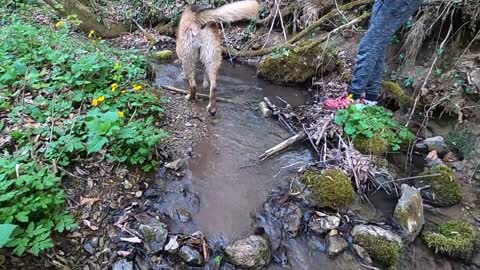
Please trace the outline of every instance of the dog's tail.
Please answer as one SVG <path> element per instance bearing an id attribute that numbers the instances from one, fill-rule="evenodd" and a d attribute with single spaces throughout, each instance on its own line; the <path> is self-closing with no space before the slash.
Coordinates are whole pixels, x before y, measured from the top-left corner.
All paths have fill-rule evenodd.
<path id="1" fill-rule="evenodd" d="M 196 18 L 204 24 L 211 22 L 227 22 L 225 23 L 256 18 L 255 17 L 258 15 L 259 9 L 259 3 L 255 0 L 244 0 L 227 4 L 215 9 L 207 9 L 200 11 L 196 13 Z"/>

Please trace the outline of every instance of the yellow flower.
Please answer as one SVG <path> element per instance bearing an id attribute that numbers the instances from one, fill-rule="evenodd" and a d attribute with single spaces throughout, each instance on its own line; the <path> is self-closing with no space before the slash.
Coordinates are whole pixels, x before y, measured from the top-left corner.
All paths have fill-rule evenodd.
<path id="1" fill-rule="evenodd" d="M 58 21 L 55 25 L 55 26 L 57 29 L 61 28 L 65 26 L 65 22 L 62 20 Z"/>
<path id="2" fill-rule="evenodd" d="M 94 30 L 90 30 L 88 34 L 88 38 L 92 38 L 95 33 L 95 31 Z"/>
<path id="3" fill-rule="evenodd" d="M 118 62 L 116 62 L 114 66 L 114 70 L 118 70 L 122 67 L 120 63 Z"/>
<path id="4" fill-rule="evenodd" d="M 98 99 L 98 101 L 102 102 L 106 99 L 105 98 L 104 96 L 100 96 Z"/>
<path id="5" fill-rule="evenodd" d="M 92 105 L 96 107 L 97 105 L 98 107 L 99 102 L 97 98 L 96 100 L 95 97 L 92 101 Z"/>
<path id="6" fill-rule="evenodd" d="M 126 90 L 122 90 L 121 93 L 124 94 L 126 93 Z"/>
<path id="7" fill-rule="evenodd" d="M 111 86 L 111 89 L 113 93 L 118 87 L 118 84 L 117 83 L 113 83 Z"/>
<path id="8" fill-rule="evenodd" d="M 143 86 L 141 85 L 133 85 L 134 90 L 137 91 L 141 90 Z"/>
<path id="9" fill-rule="evenodd" d="M 119 111 L 118 114 L 119 117 L 122 118 L 124 117 L 124 112 L 123 111 Z"/>

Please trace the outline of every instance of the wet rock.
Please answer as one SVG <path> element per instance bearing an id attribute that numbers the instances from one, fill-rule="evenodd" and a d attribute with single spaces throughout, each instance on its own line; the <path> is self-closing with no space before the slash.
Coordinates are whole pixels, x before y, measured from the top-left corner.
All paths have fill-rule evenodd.
<path id="1" fill-rule="evenodd" d="M 355 199 L 356 194 L 354 190 L 350 179 L 342 170 L 336 169 L 328 169 L 320 172 L 313 170 L 308 170 L 304 175 L 302 181 L 307 184 L 309 193 L 307 196 L 307 200 L 318 207 L 342 208 L 347 207 L 352 205 Z"/>
<path id="2" fill-rule="evenodd" d="M 258 269 L 264 267 L 269 264 L 272 258 L 272 254 L 268 240 L 261 236 L 256 235 L 252 235 L 247 238 L 236 241 L 226 246 L 225 252 L 229 261 L 234 265 L 240 267 L 249 268 L 253 268 Z"/>
<path id="3" fill-rule="evenodd" d="M 184 208 L 178 208 L 176 209 L 179 221 L 183 223 L 187 222 L 191 220 L 191 214 Z"/>
<path id="4" fill-rule="evenodd" d="M 348 244 L 346 240 L 342 237 L 338 235 L 330 236 L 329 234 L 327 237 L 328 248 L 327 253 L 330 256 L 335 256 L 339 254 L 345 250 L 348 246 Z"/>
<path id="5" fill-rule="evenodd" d="M 152 219 L 149 224 L 140 224 L 139 228 L 144 238 L 145 243 L 147 244 L 149 248 L 152 253 L 156 253 L 162 251 L 168 235 L 167 225 L 156 220 Z"/>
<path id="6" fill-rule="evenodd" d="M 301 224 L 303 215 L 302 211 L 298 206 L 293 203 L 289 203 L 281 207 L 280 213 L 280 217 L 282 221 L 283 227 L 284 230 L 289 233 L 292 237 L 296 237 L 297 236 L 300 229 Z"/>
<path id="7" fill-rule="evenodd" d="M 367 251 L 362 247 L 356 244 L 353 244 L 353 249 L 355 253 L 362 261 L 363 262 L 367 264 L 372 264 L 372 260 L 369 255 Z"/>
<path id="8" fill-rule="evenodd" d="M 390 231 L 374 225 L 356 225 L 351 231 L 355 243 L 363 247 L 373 259 L 387 268 L 396 264 L 400 256 L 400 251 L 402 247 L 402 241 L 400 236 Z"/>
<path id="9" fill-rule="evenodd" d="M 421 231 L 424 224 L 425 224 L 423 204 L 423 200 L 419 191 L 416 189 L 407 185 L 408 184 L 402 184 L 401 188 L 402 194 L 396 206 L 394 213 L 394 217 L 397 222 L 402 229 L 404 235 L 403 236 L 404 240 L 408 243 L 412 243 Z"/>
<path id="10" fill-rule="evenodd" d="M 187 245 L 185 245 L 181 247 L 179 251 L 179 255 L 186 264 L 193 266 L 198 266 L 202 265 L 203 261 L 203 257 L 200 253 L 200 252 L 195 249 L 194 248 Z"/>
<path id="11" fill-rule="evenodd" d="M 310 230 L 318 234 L 322 234 L 326 233 L 331 230 L 338 228 L 341 219 L 335 216 L 329 216 L 319 212 L 317 212 L 317 215 L 313 216 L 310 220 L 308 226 Z"/>
<path id="12" fill-rule="evenodd" d="M 88 252 L 88 253 L 92 255 L 94 254 L 96 249 L 98 246 L 99 241 L 98 237 L 92 237 L 88 242 L 84 244 L 84 250 Z"/>
<path id="13" fill-rule="evenodd" d="M 112 270 L 133 270 L 133 263 L 126 260 L 125 258 L 114 263 L 112 267 Z"/>
<path id="14" fill-rule="evenodd" d="M 177 240 L 178 238 L 178 236 L 172 236 L 169 240 L 167 244 L 166 244 L 164 248 L 165 250 L 166 251 L 170 253 L 176 253 L 178 250 L 180 245 L 179 244 Z"/>
<path id="15" fill-rule="evenodd" d="M 186 160 L 184 159 L 177 159 L 177 160 L 165 164 L 165 167 L 169 169 L 177 171 L 178 170 L 182 168 L 186 165 Z"/>
<path id="16" fill-rule="evenodd" d="M 271 117 L 272 116 L 272 112 L 268 106 L 266 102 L 263 101 L 259 103 L 259 110 L 262 117 L 267 118 Z"/>
<path id="17" fill-rule="evenodd" d="M 421 150 L 425 150 L 429 152 L 435 150 L 436 150 L 439 155 L 443 154 L 447 151 L 448 147 L 442 136 L 436 136 L 434 137 L 428 138 L 419 143 L 416 144 L 416 148 Z"/>

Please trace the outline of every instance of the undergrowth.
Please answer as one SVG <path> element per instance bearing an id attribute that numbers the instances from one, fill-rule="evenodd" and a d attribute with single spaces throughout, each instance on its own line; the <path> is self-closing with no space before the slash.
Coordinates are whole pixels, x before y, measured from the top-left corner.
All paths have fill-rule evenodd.
<path id="1" fill-rule="evenodd" d="M 19 19 L 15 19 L 0 28 L 0 149 L 0 232 L 0 247 L 12 248 L 15 255 L 21 255 L 27 251 L 36 255 L 43 250 L 53 246 L 52 231 L 60 232 L 76 227 L 73 217 L 64 210 L 65 199 L 62 189 L 60 172 L 77 161 L 108 162 L 132 166 L 141 166 L 145 172 L 152 169 L 159 161 L 155 150 L 168 134 L 158 127 L 163 111 L 161 98 L 154 94 L 144 80 L 147 59 L 132 52 L 123 52 L 109 47 L 102 41 L 95 38 L 95 33 L 91 32 L 88 39 L 74 36 L 70 29 L 69 21 L 60 21 L 54 29 L 32 25 Z"/>
<path id="2" fill-rule="evenodd" d="M 414 139 L 414 135 L 406 128 L 400 125 L 399 122 L 392 118 L 393 113 L 380 106 L 367 106 L 360 104 L 358 104 L 336 112 L 335 119 L 335 123 L 342 126 L 345 133 L 347 135 L 354 139 L 358 137 L 363 137 L 368 139 L 379 136 L 389 142 L 392 150 L 395 151 L 399 150 L 404 142 Z"/>

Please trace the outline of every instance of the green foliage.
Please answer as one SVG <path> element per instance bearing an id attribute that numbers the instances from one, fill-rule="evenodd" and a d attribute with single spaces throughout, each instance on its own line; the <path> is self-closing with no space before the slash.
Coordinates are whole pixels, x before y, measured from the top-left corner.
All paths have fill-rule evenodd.
<path id="1" fill-rule="evenodd" d="M 334 169 L 323 170 L 321 173 L 313 171 L 307 171 L 304 176 L 303 180 L 308 186 L 311 192 L 310 200 L 320 207 L 329 207 L 333 208 L 346 207 L 350 206 L 353 202 L 355 198 L 355 193 L 350 180 L 348 176 L 340 170 Z"/>
<path id="2" fill-rule="evenodd" d="M 368 253 L 374 260 L 380 263 L 385 267 L 390 268 L 394 266 L 397 262 L 400 256 L 400 251 L 401 249 L 398 243 L 369 235 L 359 235 L 354 238 Z"/>
<path id="3" fill-rule="evenodd" d="M 155 151 L 167 133 L 157 126 L 163 114 L 162 99 L 155 95 L 145 80 L 146 58 L 129 51 L 122 51 L 108 47 L 103 41 L 82 39 L 73 36 L 68 27 L 76 18 L 72 17 L 65 25 L 54 30 L 47 27 L 36 27 L 26 22 L 15 19 L 0 28 L 0 108 L 9 121 L 0 121 L 1 132 L 12 137 L 14 143 L 6 146 L 0 155 L 0 243 L 7 241 L 5 247 L 10 248 L 18 255 L 29 252 L 35 255 L 44 250 L 53 246 L 52 233 L 73 229 L 75 225 L 74 219 L 64 209 L 65 198 L 61 184 L 61 175 L 51 168 L 68 166 L 76 159 L 91 158 L 95 160 L 105 157 L 110 162 L 142 167 L 146 171 L 152 170 L 159 161 Z M 11 235 L 9 224 L 17 226 Z"/>
<path id="4" fill-rule="evenodd" d="M 453 205 L 459 203 L 462 199 L 462 192 L 459 185 L 456 181 L 455 175 L 452 170 L 448 167 L 444 165 L 438 165 L 423 172 L 421 175 L 431 175 L 440 174 L 439 176 L 431 177 L 426 177 L 417 181 L 415 185 L 419 187 L 422 186 L 431 186 L 428 190 L 428 194 L 432 194 L 429 199 L 433 201 L 436 204 L 444 206 L 448 206 Z"/>
<path id="5" fill-rule="evenodd" d="M 426 230 L 422 233 L 422 237 L 428 247 L 434 250 L 435 252 L 462 259 L 468 260 L 472 257 L 475 246 L 475 241 L 478 234 L 476 228 L 467 222 L 459 220 L 461 221 L 449 221 L 442 224 L 432 231 Z"/>
<path id="6" fill-rule="evenodd" d="M 9 242 L 11 239 L 11 235 L 12 235 L 14 231 L 18 226 L 13 224 L 0 224 L 0 248 L 3 248 L 7 242 Z"/>
<path id="7" fill-rule="evenodd" d="M 37 256 L 41 251 L 54 246 L 50 235 L 52 231 L 62 232 L 76 227 L 73 217 L 68 214 L 63 208 L 65 201 L 65 196 L 60 184 L 60 178 L 51 173 L 49 168 L 41 168 L 34 162 L 26 162 L 20 159 L 4 158 L 0 158 L 0 201 L 0 224 L 13 224 L 8 227 L 3 226 L 1 231 L 12 230 L 12 225 L 16 227 L 11 239 L 6 242 L 6 247 L 13 248 L 13 252 L 17 255 L 21 255 L 27 250 Z"/>
<path id="8" fill-rule="evenodd" d="M 450 149 L 458 153 L 462 153 L 465 157 L 469 157 L 470 154 L 474 148 L 472 146 L 472 142 L 474 142 L 476 138 L 476 136 L 468 129 L 463 129 L 459 130 L 454 130 L 450 131 L 446 137 L 446 142 Z"/>
<path id="9" fill-rule="evenodd" d="M 395 120 L 392 117 L 392 113 L 380 106 L 367 106 L 360 104 L 350 106 L 346 109 L 337 111 L 335 118 L 335 123 L 343 126 L 344 133 L 355 140 L 358 137 L 370 139 L 376 137 L 388 141 L 393 151 L 399 150 L 402 144 L 407 141 L 414 139 L 414 135 L 409 130 L 402 126 Z"/>

